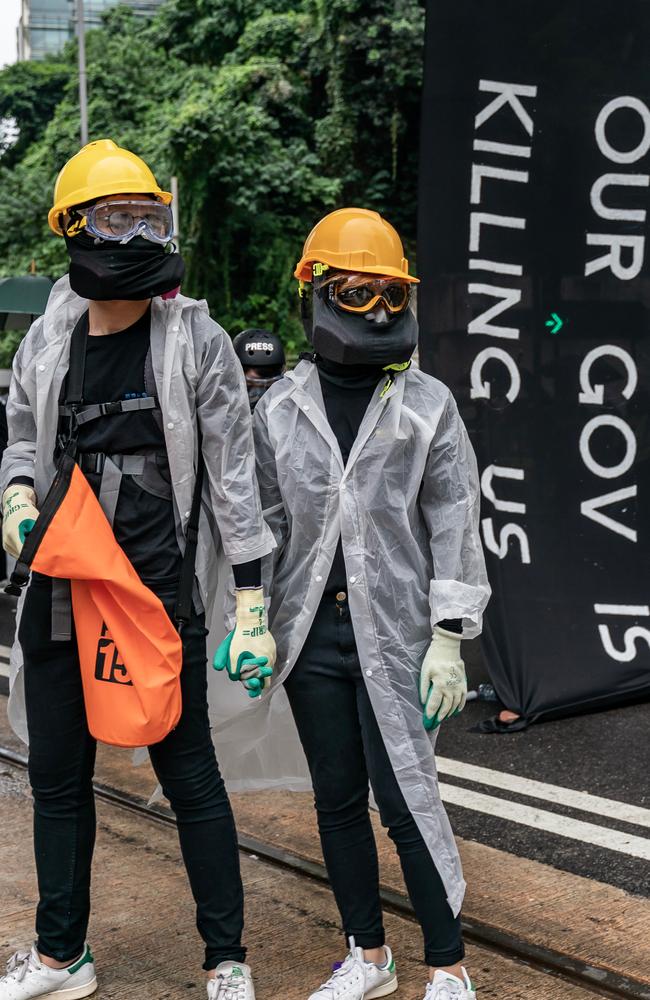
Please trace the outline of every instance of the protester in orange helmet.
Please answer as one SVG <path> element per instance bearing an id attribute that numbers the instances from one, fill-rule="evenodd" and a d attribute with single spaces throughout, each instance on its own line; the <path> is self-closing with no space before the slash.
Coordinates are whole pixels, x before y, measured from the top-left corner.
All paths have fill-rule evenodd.
<path id="1" fill-rule="evenodd" d="M 70 257 L 69 275 L 55 284 L 44 316 L 35 322 L 17 353 L 8 404 L 9 442 L 1 467 L 4 547 L 19 560 L 13 582 L 19 586 L 33 567 L 20 615 L 18 637 L 24 665 L 10 699 L 10 718 L 29 743 L 29 771 L 34 797 L 34 840 L 40 894 L 34 947 L 14 955 L 0 981 L 0 1000 L 89 996 L 96 988 L 94 961 L 86 940 L 95 821 L 92 782 L 97 737 L 116 743 L 148 743 L 152 764 L 176 815 L 183 856 L 197 907 L 197 924 L 204 941 L 209 1000 L 254 1000 L 253 982 L 242 945 L 243 897 L 233 816 L 212 746 L 207 705 L 205 618 L 214 595 L 218 550 L 234 568 L 238 610 L 226 657 L 229 673 L 260 692 L 272 670 L 276 650 L 269 632 L 260 581 L 260 559 L 273 549 L 273 538 L 264 523 L 255 477 L 250 414 L 244 378 L 229 337 L 209 316 L 206 306 L 177 293 L 183 274 L 183 260 L 174 250 L 170 194 L 160 189 L 149 167 L 138 157 L 107 139 L 85 145 L 59 173 L 48 223 L 65 239 Z"/>
<path id="2" fill-rule="evenodd" d="M 425 959 L 431 970 L 425 1000 L 474 1000 L 475 994 L 464 967 L 460 915 L 464 886 L 457 849 L 437 787 L 434 748 L 437 726 L 463 709 L 467 690 L 459 640 L 477 635 L 489 593 L 478 527 L 479 484 L 475 459 L 452 395 L 441 382 L 410 365 L 419 330 L 410 299 L 414 285 L 397 231 L 376 212 L 351 207 L 327 215 L 310 233 L 295 273 L 302 283 L 304 321 L 312 351 L 263 396 L 255 409 L 254 428 L 258 474 L 264 508 L 279 545 L 268 561 L 271 598 L 270 620 L 283 667 L 275 683 L 284 683 L 311 773 L 323 853 L 351 951 L 310 1000 L 369 1000 L 397 990 L 396 966 L 385 940 L 379 891 L 377 852 L 368 813 L 369 778 L 385 826 L 396 844 L 410 897 L 425 940 Z M 306 300 L 305 283 L 312 285 L 311 309 Z"/>

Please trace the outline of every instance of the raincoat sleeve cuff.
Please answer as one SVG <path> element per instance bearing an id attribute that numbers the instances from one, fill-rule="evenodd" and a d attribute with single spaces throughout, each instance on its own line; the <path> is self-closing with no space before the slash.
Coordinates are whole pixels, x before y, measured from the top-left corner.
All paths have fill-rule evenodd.
<path id="1" fill-rule="evenodd" d="M 0 497 L 9 486 L 17 481 L 34 484 L 34 463 L 20 462 L 13 462 L 7 461 L 3 466 L 0 475 Z"/>
<path id="2" fill-rule="evenodd" d="M 444 619 L 462 619 L 463 623 L 462 639 L 470 639 L 480 635 L 482 628 L 482 616 L 490 595 L 489 587 L 471 585 L 452 580 L 432 580 L 430 587 L 431 628 Z"/>
<path id="3" fill-rule="evenodd" d="M 222 537 L 223 550 L 225 558 L 231 566 L 240 564 L 262 558 L 270 553 L 276 546 L 276 542 L 270 529 L 265 525 L 265 530 L 259 535 L 249 540 L 244 547 L 236 548 L 226 545 Z"/>

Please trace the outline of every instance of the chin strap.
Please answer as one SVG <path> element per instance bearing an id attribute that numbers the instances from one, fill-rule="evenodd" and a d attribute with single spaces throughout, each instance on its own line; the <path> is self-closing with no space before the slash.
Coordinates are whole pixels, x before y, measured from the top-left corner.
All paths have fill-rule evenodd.
<path id="1" fill-rule="evenodd" d="M 387 375 L 387 380 L 380 394 L 380 398 L 384 397 L 390 389 L 393 384 L 398 373 L 408 370 L 411 366 L 412 362 L 409 360 L 405 362 L 390 364 L 384 367 L 383 370 Z"/>

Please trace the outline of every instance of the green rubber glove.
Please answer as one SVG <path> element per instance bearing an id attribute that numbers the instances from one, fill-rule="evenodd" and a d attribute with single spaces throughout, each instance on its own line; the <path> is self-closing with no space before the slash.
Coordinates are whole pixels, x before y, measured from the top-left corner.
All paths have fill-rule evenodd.
<path id="1" fill-rule="evenodd" d="M 262 588 L 244 588 L 236 591 L 236 626 L 218 647 L 213 660 L 213 668 L 219 671 L 226 669 L 231 680 L 242 682 L 251 698 L 257 698 L 270 683 L 276 656 L 275 642 L 268 628 L 264 597 Z"/>
<path id="2" fill-rule="evenodd" d="M 423 722 L 425 729 L 430 730 L 435 729 L 442 721 L 458 714 L 464 707 L 467 694 L 467 684 L 464 664 L 460 655 L 461 636 L 435 626 L 432 642 L 427 652 L 422 666 L 420 680 L 420 701 L 424 707 Z"/>
<path id="3" fill-rule="evenodd" d="M 23 484 L 15 484 L 4 491 L 2 498 L 2 515 L 3 519 L 2 532 L 3 546 L 7 552 L 17 559 L 20 555 L 27 535 L 33 528 L 39 513 L 36 507 L 36 494 L 32 488 Z"/>

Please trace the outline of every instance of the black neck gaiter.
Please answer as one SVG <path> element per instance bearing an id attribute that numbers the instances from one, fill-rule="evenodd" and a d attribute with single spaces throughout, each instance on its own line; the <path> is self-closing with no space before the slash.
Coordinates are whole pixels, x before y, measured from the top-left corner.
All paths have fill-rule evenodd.
<path id="1" fill-rule="evenodd" d="M 184 275 L 184 263 L 180 254 L 167 251 L 166 247 L 138 236 L 124 244 L 107 241 L 97 241 L 86 232 L 81 232 L 74 237 L 64 236 L 70 259 L 69 277 L 71 289 L 83 298 L 97 301 L 120 300 L 142 300 L 163 294 L 178 287 Z"/>
<path id="2" fill-rule="evenodd" d="M 327 381 L 342 388 L 353 390 L 374 387 L 381 379 L 387 377 L 382 365 L 358 364 L 346 365 L 331 361 L 316 354 L 314 360 L 323 378 Z"/>

